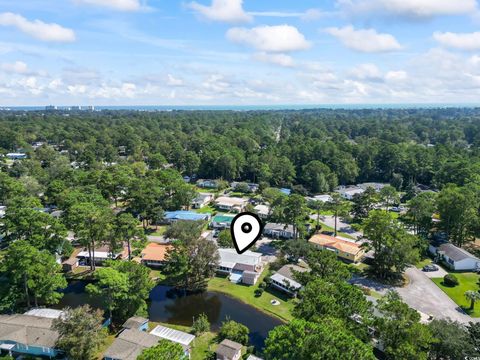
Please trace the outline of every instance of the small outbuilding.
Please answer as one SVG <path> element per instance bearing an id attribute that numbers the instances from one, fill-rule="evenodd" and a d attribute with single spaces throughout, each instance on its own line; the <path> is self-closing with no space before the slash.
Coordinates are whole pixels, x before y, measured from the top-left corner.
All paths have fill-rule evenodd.
<path id="1" fill-rule="evenodd" d="M 243 347 L 242 344 L 226 339 L 224 339 L 219 345 L 216 351 L 216 359 L 219 360 L 239 360 L 241 357 L 241 352 Z"/>

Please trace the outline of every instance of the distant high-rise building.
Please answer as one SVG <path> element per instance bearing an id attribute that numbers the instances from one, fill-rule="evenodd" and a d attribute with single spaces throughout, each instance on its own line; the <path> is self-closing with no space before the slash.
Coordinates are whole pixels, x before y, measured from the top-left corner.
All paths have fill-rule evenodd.
<path id="1" fill-rule="evenodd" d="M 57 110 L 57 106 L 51 105 L 49 105 L 45 107 L 45 110 L 48 111 L 52 111 Z"/>

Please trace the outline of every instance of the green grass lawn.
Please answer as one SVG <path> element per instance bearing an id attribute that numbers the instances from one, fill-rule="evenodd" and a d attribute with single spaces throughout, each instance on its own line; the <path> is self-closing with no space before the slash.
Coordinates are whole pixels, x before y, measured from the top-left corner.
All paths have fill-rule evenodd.
<path id="1" fill-rule="evenodd" d="M 166 231 L 168 227 L 168 225 L 161 225 L 156 228 L 148 229 L 147 228 L 146 235 L 153 236 L 163 236 Z"/>
<path id="2" fill-rule="evenodd" d="M 334 232 L 334 228 L 329 226 L 325 224 L 320 221 L 321 229 L 321 231 L 332 232 Z M 355 237 L 345 233 L 337 231 L 337 236 L 339 236 L 354 240 L 356 240 Z M 312 220 L 311 223 L 314 227 L 316 224 L 316 220 Z"/>
<path id="3" fill-rule="evenodd" d="M 453 273 L 458 279 L 460 283 L 458 286 L 452 287 L 448 287 L 443 284 L 443 278 L 433 278 L 432 281 L 438 286 L 457 304 L 463 308 L 470 316 L 475 317 L 480 317 L 480 304 L 477 304 L 473 312 L 470 309 L 470 302 L 465 297 L 465 292 L 469 290 L 473 290 L 477 291 L 479 288 L 477 283 L 479 279 L 479 275 L 472 273 Z"/>
<path id="4" fill-rule="evenodd" d="M 294 300 L 279 292 L 270 288 L 266 289 L 260 297 L 255 297 L 254 292 L 267 274 L 269 269 L 265 269 L 258 281 L 256 285 L 252 286 L 231 283 L 227 278 L 217 277 L 214 278 L 209 281 L 208 290 L 224 293 L 242 301 L 268 314 L 273 315 L 285 321 L 289 321 L 293 318 L 291 312 L 294 306 Z M 281 305 L 274 306 L 269 302 L 274 299 L 279 301 Z"/>
<path id="5" fill-rule="evenodd" d="M 432 260 L 429 258 L 427 257 L 425 258 L 420 261 L 415 265 L 418 269 L 422 269 L 423 267 L 427 265 L 432 264 Z"/>
<path id="6" fill-rule="evenodd" d="M 207 205 L 200 209 L 194 209 L 193 211 L 197 213 L 203 214 L 205 213 L 209 213 L 213 215 L 213 214 L 217 212 L 217 211 L 213 206 L 209 205 Z"/>

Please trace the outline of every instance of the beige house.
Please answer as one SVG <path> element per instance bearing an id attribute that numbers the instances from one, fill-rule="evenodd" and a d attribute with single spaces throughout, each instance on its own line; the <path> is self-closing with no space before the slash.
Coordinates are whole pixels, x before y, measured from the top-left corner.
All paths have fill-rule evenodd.
<path id="1" fill-rule="evenodd" d="M 313 244 L 317 248 L 331 251 L 337 254 L 338 257 L 346 261 L 355 263 L 359 262 L 364 258 L 365 252 L 363 248 L 358 244 L 352 241 L 348 241 L 323 234 L 316 234 L 309 239 L 309 243 Z"/>
<path id="2" fill-rule="evenodd" d="M 236 283 L 243 283 L 249 285 L 254 285 L 258 280 L 263 270 L 262 254 L 246 250 L 243 254 L 238 254 L 235 249 L 225 248 L 220 248 L 218 251 L 220 258 L 217 269 L 216 269 L 218 273 L 226 274 L 231 282 Z"/>
<path id="3" fill-rule="evenodd" d="M 219 210 L 237 212 L 242 212 L 245 208 L 248 202 L 247 200 L 242 198 L 234 197 L 220 196 L 222 197 L 218 197 L 215 201 L 215 205 Z"/>
<path id="4" fill-rule="evenodd" d="M 236 342 L 226 339 L 219 344 L 219 345 L 216 351 L 216 359 L 219 360 L 237 360 L 241 359 L 241 353 L 243 346 L 240 344 Z"/>

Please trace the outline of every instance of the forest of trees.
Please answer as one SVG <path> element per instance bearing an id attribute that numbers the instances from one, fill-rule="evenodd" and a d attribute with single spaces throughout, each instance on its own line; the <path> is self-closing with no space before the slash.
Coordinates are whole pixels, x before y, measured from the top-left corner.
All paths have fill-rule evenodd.
<path id="1" fill-rule="evenodd" d="M 352 270 L 337 259 L 332 253 L 312 250 L 308 245 L 306 224 L 310 214 L 328 210 L 335 218 L 348 217 L 359 225 L 370 241 L 362 246 L 376 254 L 369 268 L 376 279 L 400 278 L 406 267 L 417 262 L 434 227 L 445 234 L 451 242 L 461 247 L 478 236 L 480 228 L 480 109 L 413 109 L 409 110 L 322 110 L 288 111 L 183 111 L 161 112 L 112 111 L 77 113 L 0 111 L 0 205 L 7 207 L 1 221 L 2 249 L 0 259 L 0 313 L 19 312 L 31 307 L 56 305 L 60 300 L 67 282 L 55 258 L 69 256 L 73 248 L 65 239 L 69 231 L 75 233 L 76 241 L 94 257 L 95 248 L 104 244 L 113 252 L 128 243 L 128 259 L 138 255 L 145 244 L 145 230 L 155 227 L 166 211 L 188 208 L 196 194 L 196 186 L 183 180 L 185 176 L 259 183 L 259 198 L 270 206 L 269 221 L 293 225 L 295 237 L 281 246 L 280 253 L 292 263 L 302 257 L 310 265 L 311 273 L 296 274 L 304 287 L 293 310 L 294 320 L 273 330 L 266 341 L 265 358 L 297 360 L 350 358 L 374 359 L 371 328 L 385 345 L 387 359 L 455 359 L 475 353 L 478 348 L 478 323 L 465 327 L 457 323 L 437 321 L 427 325 L 420 324 L 418 312 L 409 308 L 393 291 L 379 301 L 376 308 L 383 316 L 377 316 L 361 289 L 348 283 Z M 107 315 L 117 326 L 133 315 L 146 315 L 148 294 L 154 285 L 149 269 L 133 261 L 109 262 L 98 268 L 90 261 L 92 283 L 85 288 L 87 292 L 100 298 Z M 205 290 L 214 272 L 213 266 L 218 260 L 215 243 L 200 237 L 204 223 L 180 223 L 169 227 L 164 235 L 172 241 L 162 273 L 173 286 L 192 291 Z M 60 343 L 72 359 L 90 359 L 107 336 L 101 328 L 102 314 L 94 312 L 80 321 L 81 312 L 69 309 L 67 317 L 55 324 L 61 335 Z M 336 186 L 376 181 L 391 183 L 378 193 L 369 189 L 348 203 L 336 193 L 328 204 L 307 201 L 304 195 L 332 192 Z M 141 355 L 143 359 L 182 358 L 181 349 L 169 344 L 161 344 Z M 227 321 L 219 333 L 220 338 L 234 338 L 248 344 L 248 329 Z M 397 219 L 388 210 L 402 201 L 409 209 Z M 14 162 L 3 156 L 11 152 L 25 152 L 28 157 Z M 219 246 L 229 246 L 232 240 L 228 232 L 221 232 L 218 241 Z M 41 210 L 47 207 L 61 211 L 61 216 L 55 217 Z M 200 333 L 208 330 L 209 324 L 196 323 L 195 328 Z M 418 193 L 419 184 L 436 191 Z M 291 188 L 292 195 L 282 194 L 278 187 Z M 77 342 L 75 337 L 89 333 L 85 341 Z M 434 225 L 433 214 L 442 220 Z"/>

